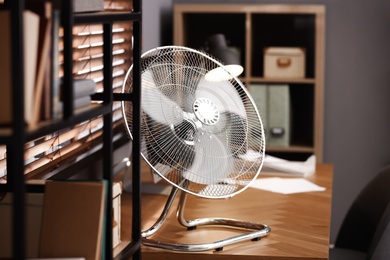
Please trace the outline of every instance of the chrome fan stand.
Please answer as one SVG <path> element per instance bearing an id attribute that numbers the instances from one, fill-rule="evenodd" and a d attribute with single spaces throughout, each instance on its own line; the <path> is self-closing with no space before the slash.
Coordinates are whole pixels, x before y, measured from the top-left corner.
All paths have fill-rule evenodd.
<path id="1" fill-rule="evenodd" d="M 163 224 L 167 217 L 175 199 L 179 191 L 178 187 L 173 187 L 162 212 L 160 216 L 153 226 L 142 232 L 142 238 L 143 236 L 142 245 L 177 251 L 188 252 L 198 252 L 211 250 L 222 251 L 224 247 L 236 243 L 248 240 L 256 241 L 269 234 L 271 230 L 267 225 L 250 222 L 246 222 L 238 220 L 226 218 L 203 218 L 191 220 L 186 220 L 184 216 L 184 210 L 186 202 L 187 193 L 182 191 L 179 200 L 176 215 L 179 223 L 189 230 L 195 229 L 201 225 L 220 225 L 238 228 L 241 229 L 250 229 L 254 231 L 231 237 L 225 239 L 203 244 L 189 244 L 169 243 L 146 238 L 156 233 Z"/>

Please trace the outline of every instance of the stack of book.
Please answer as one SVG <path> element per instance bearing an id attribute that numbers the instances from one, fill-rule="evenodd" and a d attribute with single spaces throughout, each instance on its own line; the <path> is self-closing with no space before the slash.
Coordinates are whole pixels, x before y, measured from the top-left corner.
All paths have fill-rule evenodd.
<path id="1" fill-rule="evenodd" d="M 27 125 L 33 125 L 37 123 L 49 113 L 49 106 L 46 106 L 45 99 L 49 96 L 52 64 L 51 63 L 50 54 L 52 51 L 51 33 L 53 21 L 52 18 L 52 3 L 48 1 L 26 1 L 26 8 L 23 12 L 23 35 L 24 39 L 23 50 L 24 58 L 23 62 L 24 68 L 24 91 L 23 95 L 24 107 L 25 121 Z M 12 34 L 10 22 L 11 20 L 11 14 L 9 10 L 1 8 L 0 13 L 0 47 L 0 73 L 2 94 L 0 96 L 0 108 L 1 112 L 0 119 L 0 125 L 5 126 L 9 126 L 12 122 L 14 116 L 12 111 L 13 93 L 14 88 L 11 75 L 12 62 L 11 58 L 11 38 Z"/>
<path id="2" fill-rule="evenodd" d="M 76 110 L 90 105 L 91 103 L 91 94 L 95 93 L 96 88 L 96 84 L 94 80 L 90 79 L 75 79 L 73 85 L 74 105 L 74 109 Z M 63 106 L 63 95 L 64 87 L 61 83 L 60 99 L 60 103 L 59 108 L 60 106 L 60 112 L 62 112 Z"/>

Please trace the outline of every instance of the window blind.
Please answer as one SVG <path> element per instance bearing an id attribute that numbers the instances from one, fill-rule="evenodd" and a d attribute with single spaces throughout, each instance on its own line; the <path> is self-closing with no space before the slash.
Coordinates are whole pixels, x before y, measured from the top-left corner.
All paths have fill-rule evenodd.
<path id="1" fill-rule="evenodd" d="M 25 144 L 25 173 L 27 178 L 39 175 L 41 173 L 46 173 L 54 170 L 67 160 L 84 152 L 101 143 L 103 121 L 103 117 L 97 117 L 69 128 L 63 129 L 49 135 L 43 136 Z M 76 25 L 73 29 L 73 72 L 74 79 L 92 79 L 96 84 L 95 92 L 103 92 L 103 25 L 92 25 Z M 112 66 L 113 70 L 113 92 L 121 92 L 122 87 L 126 71 L 130 68 L 132 61 L 132 22 L 113 23 L 113 62 Z M 104 1 L 104 6 L 106 11 L 125 10 L 131 10 L 132 6 L 132 0 Z M 121 108 L 120 102 L 114 102 L 113 107 L 113 119 L 114 133 L 120 131 L 123 127 Z M 6 155 L 6 146 L 0 146 L 0 177 L 2 182 L 6 181 L 7 174 Z M 62 64 L 63 62 L 63 46 L 62 42 L 63 30 L 59 27 L 58 56 L 59 77 L 63 76 Z"/>

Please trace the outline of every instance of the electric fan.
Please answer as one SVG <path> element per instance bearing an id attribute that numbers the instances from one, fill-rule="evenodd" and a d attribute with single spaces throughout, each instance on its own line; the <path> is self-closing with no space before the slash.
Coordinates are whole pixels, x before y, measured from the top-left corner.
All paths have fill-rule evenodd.
<path id="1" fill-rule="evenodd" d="M 251 97 L 241 82 L 227 71 L 221 63 L 206 53 L 185 47 L 175 46 L 166 46 L 153 49 L 143 54 L 141 60 L 141 155 L 152 169 L 154 173 L 172 185 L 172 189 L 160 218 L 150 229 L 142 232 L 144 245 L 179 251 L 189 251 L 222 250 L 224 246 L 246 240 L 256 240 L 270 233 L 270 228 L 266 225 L 226 218 L 204 218 L 187 221 L 184 216 L 184 208 L 187 194 L 213 199 L 232 197 L 246 189 L 259 174 L 263 164 L 265 141 L 261 118 Z M 165 220 L 176 196 L 181 191 L 177 212 L 178 222 L 189 229 L 195 228 L 199 225 L 222 225 L 250 230 L 246 233 L 214 242 L 201 244 L 188 244 L 168 243 L 147 238 L 156 232 Z M 132 139 L 132 103 L 122 101 L 122 109 L 125 125 Z M 133 88 L 132 66 L 127 72 L 122 92 L 131 93 Z"/>

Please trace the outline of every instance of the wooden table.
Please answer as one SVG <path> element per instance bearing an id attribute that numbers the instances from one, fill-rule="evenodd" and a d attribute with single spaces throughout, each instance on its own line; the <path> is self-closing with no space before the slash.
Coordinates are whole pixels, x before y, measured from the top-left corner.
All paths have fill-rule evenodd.
<path id="1" fill-rule="evenodd" d="M 259 241 L 248 241 L 224 247 L 223 251 L 209 251 L 197 253 L 185 253 L 143 246 L 142 251 L 142 259 L 146 260 L 165 259 L 185 260 L 196 259 L 232 259 L 236 260 L 243 259 L 247 260 L 262 259 L 283 259 L 287 260 L 300 259 L 328 259 L 333 171 L 332 165 L 326 164 L 317 165 L 317 170 L 315 174 L 307 179 L 321 186 L 326 187 L 326 191 L 301 193 L 286 195 L 250 188 L 230 199 L 216 200 L 189 196 L 185 215 L 187 219 L 207 217 L 225 217 L 265 224 L 271 227 L 271 233 Z M 176 206 L 162 227 L 151 238 L 158 240 L 183 243 L 203 243 L 221 239 L 242 232 L 237 230 L 224 227 L 199 227 L 195 230 L 188 230 L 180 225 L 175 217 Z M 158 217 L 165 203 L 167 197 L 163 195 L 143 195 L 142 202 L 143 229 L 149 228 Z M 122 238 L 130 237 L 129 233 L 125 230 L 130 213 L 122 208 Z M 130 195 L 123 193 L 122 204 L 129 203 Z"/>

